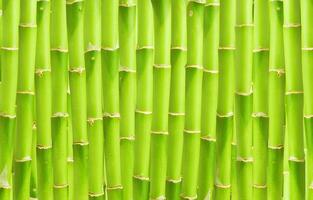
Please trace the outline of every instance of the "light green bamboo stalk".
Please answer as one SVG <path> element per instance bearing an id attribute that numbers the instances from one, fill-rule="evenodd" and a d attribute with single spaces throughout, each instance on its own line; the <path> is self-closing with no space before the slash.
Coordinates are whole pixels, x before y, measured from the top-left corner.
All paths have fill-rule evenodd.
<path id="1" fill-rule="evenodd" d="M 73 198 L 76 200 L 88 199 L 88 143 L 87 127 L 86 90 L 86 78 L 84 54 L 84 15 L 84 1 L 67 0 L 66 4 L 67 16 L 67 20 L 69 52 L 69 78 L 71 97 L 72 126 L 73 134 L 73 157 L 74 161 L 73 166 Z"/>
<path id="2" fill-rule="evenodd" d="M 235 14 L 235 0 L 226 0 L 221 2 L 220 9 L 220 18 L 219 57 L 218 63 L 219 67 L 219 82 L 217 112 L 216 118 L 217 120 L 216 134 L 217 140 L 216 161 L 215 184 L 214 198 L 217 200 L 222 199 L 229 199 L 231 194 L 231 184 L 235 184 L 232 181 L 234 172 L 233 158 L 232 153 L 234 153 L 232 143 L 234 124 L 233 120 L 234 116 L 233 112 L 234 106 L 234 101 L 233 97 L 234 91 L 234 67 L 235 33 L 235 18 L 233 17 Z"/>
<path id="3" fill-rule="evenodd" d="M 286 108 L 288 135 L 289 141 L 288 145 L 289 149 L 289 168 L 290 178 L 289 187 L 291 200 L 298 199 L 305 199 L 305 167 L 304 156 L 303 133 L 303 93 L 301 59 L 301 39 L 300 2 L 293 0 L 284 0 L 284 44 L 285 52 L 286 74 Z"/>
<path id="4" fill-rule="evenodd" d="M 3 4 L 3 11 L 2 24 L 5 29 L 2 29 L 1 58 L 1 71 L 0 100 L 0 158 L 0 199 L 6 200 L 10 199 L 12 184 L 11 186 L 12 173 L 11 175 L 12 167 L 13 138 L 16 116 L 15 108 L 18 71 L 18 34 L 19 12 L 20 1 L 16 0 L 6 0 L 2 2 Z"/>
<path id="5" fill-rule="evenodd" d="M 67 108 L 68 70 L 68 49 L 67 38 L 66 15 L 66 0 L 51 0 L 51 27 L 50 31 L 51 61 L 52 103 L 52 117 L 51 121 L 52 141 L 53 147 L 52 151 L 53 157 L 53 166 L 54 188 L 54 199 L 67 200 L 68 198 L 68 176 L 67 153 L 68 138 L 67 134 L 68 112 Z"/>
<path id="6" fill-rule="evenodd" d="M 72 122 L 71 103 L 70 91 L 68 89 L 67 94 L 67 104 L 68 112 L 67 131 L 67 167 L 68 185 L 68 198 L 69 200 L 73 200 L 73 161 L 74 163 L 73 156 L 73 137 Z"/>
<path id="7" fill-rule="evenodd" d="M 313 117 L 313 110 L 312 101 L 313 97 L 312 82 L 312 76 L 313 70 L 312 72 L 313 52 L 313 28 L 310 20 L 313 16 L 313 4 L 306 0 L 302 0 L 301 3 L 301 10 L 302 32 L 302 55 L 303 77 L 304 101 L 304 118 L 306 139 L 306 143 L 307 155 L 306 153 L 307 160 L 306 167 L 308 170 L 306 171 L 307 175 L 306 174 L 307 182 L 307 199 L 313 199 L 313 174 L 312 170 L 313 164 L 313 120 L 312 115 Z"/>
<path id="8" fill-rule="evenodd" d="M 150 164 L 150 199 L 165 199 L 166 186 L 165 181 L 166 181 L 167 159 L 167 147 L 168 125 L 169 95 L 170 97 L 170 83 L 171 69 L 170 60 L 171 38 L 171 0 L 152 0 L 154 19 L 154 42 L 155 46 L 154 57 L 153 82 L 153 111 L 151 133 L 151 138 L 150 155 L 151 159 Z"/>
<path id="9" fill-rule="evenodd" d="M 238 199 L 243 200 L 252 199 L 252 164 L 253 160 L 252 155 L 252 116 L 251 118 L 252 110 L 252 47 L 253 29 L 252 0 L 236 0 L 236 39 L 235 78 L 235 116 L 237 144 L 237 167 Z"/>
<path id="10" fill-rule="evenodd" d="M 137 93 L 136 103 L 135 134 L 136 140 L 135 138 L 134 151 L 135 155 L 134 160 L 134 199 L 139 200 L 145 200 L 149 198 L 149 179 L 150 141 L 150 137 L 152 114 L 152 106 L 153 76 L 153 17 L 151 1 L 149 0 L 137 0 L 137 18 L 138 22 L 137 29 L 138 34 L 137 39 L 137 55 L 136 59 L 137 71 Z"/>
<path id="11" fill-rule="evenodd" d="M 201 130 L 200 160 L 199 171 L 199 182 L 198 199 L 205 199 L 205 197 L 212 199 L 213 195 L 215 171 L 216 154 L 216 116 L 218 96 L 218 57 L 219 37 L 219 19 L 220 3 L 216 0 L 207 0 L 204 10 L 204 46 L 203 50 L 204 54 L 203 57 L 204 67 L 202 95 L 202 107 Z"/>
<path id="12" fill-rule="evenodd" d="M 102 72 L 103 106 L 104 147 L 105 151 L 105 155 L 107 186 L 106 184 L 107 195 L 109 200 L 120 200 L 122 192 L 121 178 L 120 149 L 119 124 L 120 124 L 119 101 L 119 72 L 118 31 L 118 16 L 119 0 L 102 0 L 101 7 L 102 5 L 102 25 L 101 23 L 102 31 Z"/>
<path id="13" fill-rule="evenodd" d="M 87 128 L 89 140 L 89 199 L 96 200 L 103 200 L 104 198 L 103 163 L 104 165 L 103 134 L 102 111 L 102 90 L 101 83 L 102 85 L 101 72 L 101 4 L 101 0 L 85 0 L 85 27 L 84 31 L 85 35 L 85 59 L 87 79 L 87 120 L 88 124 Z"/>
<path id="14" fill-rule="evenodd" d="M 284 149 L 285 111 L 285 69 L 283 39 L 283 2 L 279 0 L 277 1 L 270 1 L 269 5 L 270 27 L 270 39 L 269 72 L 269 83 L 268 100 L 269 105 L 268 109 L 269 115 L 269 124 L 268 147 L 267 182 L 268 191 L 267 196 L 268 200 L 273 200 L 280 199 L 283 195 L 283 159 Z"/>
<path id="15" fill-rule="evenodd" d="M 166 198 L 173 200 L 180 200 L 181 172 L 182 157 L 183 145 L 183 138 L 185 107 L 185 69 L 187 54 L 187 43 L 186 20 L 186 0 L 172 0 L 172 9 L 172 15 L 171 26 L 172 30 L 171 35 L 171 70 L 170 102 L 169 107 L 169 127 L 168 146 L 171 148 L 168 148 L 167 159 L 168 164 L 167 169 L 167 179 Z"/>
<path id="16" fill-rule="evenodd" d="M 14 168 L 13 200 L 21 200 L 28 199 L 30 196 L 29 190 L 30 186 L 31 164 L 32 136 L 34 98 L 34 79 L 35 65 L 36 43 L 36 6 L 37 2 L 34 0 L 29 1 L 21 1 L 21 7 L 22 7 L 20 15 L 19 44 L 18 80 L 17 89 L 17 110 L 16 139 L 17 137 L 15 148 L 14 159 L 15 163 Z"/>
<path id="17" fill-rule="evenodd" d="M 254 158 L 253 167 L 253 199 L 258 200 L 263 200 L 267 198 L 267 158 L 268 136 L 268 126 L 269 122 L 268 115 L 268 83 L 269 61 L 269 16 L 268 1 L 264 0 L 256 0 L 254 3 L 254 33 L 253 78 L 253 111 L 252 115 L 253 119 L 253 160 Z"/>
<path id="18" fill-rule="evenodd" d="M 231 148 L 231 196 L 232 200 L 238 200 L 238 194 L 237 173 L 236 167 L 237 153 L 237 148 L 236 133 L 234 125 L 233 128 L 233 134 Z M 235 126 L 235 122 L 233 122 L 234 124 Z"/>
<path id="19" fill-rule="evenodd" d="M 119 0 L 119 24 L 120 58 L 120 111 L 121 117 L 120 122 L 121 166 L 121 173 L 123 189 L 123 200 L 129 200 L 133 199 L 133 182 L 134 158 L 135 121 L 136 93 L 136 0 Z"/>
<path id="20" fill-rule="evenodd" d="M 52 150 L 51 127 L 51 73 L 50 50 L 50 1 L 38 1 L 37 6 L 37 35 L 36 56 L 35 77 L 36 101 L 36 116 L 37 138 L 37 155 L 38 197 L 39 200 L 53 200 L 53 187 Z"/>
<path id="21" fill-rule="evenodd" d="M 2 18 L 3 13 L 2 4 L 2 0 L 0 3 L 0 14 L 1 12 L 0 19 L 0 44 L 2 48 L 2 36 L 3 32 L 2 29 L 3 31 L 2 23 L 3 25 Z M 2 78 L 1 71 L 2 73 L 2 66 L 0 61 L 0 83 Z M 2 50 L 0 49 L 0 60 L 1 58 L 2 53 L 1 52 Z"/>
<path id="22" fill-rule="evenodd" d="M 31 169 L 30 186 L 30 198 L 37 198 L 37 186 L 38 188 L 37 179 L 37 161 L 36 148 L 37 134 L 37 130 L 36 123 L 34 120 L 32 130 L 32 150 L 31 155 L 32 159 L 31 164 Z M 35 110 L 33 111 L 36 112 Z M 35 108 L 35 106 L 33 107 Z"/>
<path id="23" fill-rule="evenodd" d="M 289 154 L 289 150 L 288 146 L 289 138 L 288 131 L 287 127 L 284 128 L 286 128 L 285 132 L 286 131 L 284 143 L 283 162 L 283 169 L 284 167 L 283 176 L 283 200 L 290 200 L 290 185 L 289 166 L 289 159 L 288 161 Z"/>
<path id="24" fill-rule="evenodd" d="M 181 197 L 184 199 L 192 199 L 197 197 L 198 170 L 200 147 L 201 113 L 201 102 L 203 59 L 203 18 L 204 2 L 200 1 L 189 1 L 187 4 L 187 47 L 188 51 L 187 55 L 186 74 L 186 79 L 185 108 L 186 112 L 185 116 L 184 135 L 183 153 L 182 170 L 182 180 Z"/>

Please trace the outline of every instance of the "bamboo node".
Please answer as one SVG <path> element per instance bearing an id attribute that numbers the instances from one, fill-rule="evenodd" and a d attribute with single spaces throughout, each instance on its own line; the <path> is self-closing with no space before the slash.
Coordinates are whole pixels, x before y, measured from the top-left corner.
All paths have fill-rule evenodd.
<path id="1" fill-rule="evenodd" d="M 109 113 L 105 112 L 104 114 L 103 112 L 103 117 L 106 118 L 120 118 L 120 113 Z"/>
<path id="2" fill-rule="evenodd" d="M 74 161 L 73 157 L 68 157 L 67 160 L 67 162 L 74 162 Z"/>
<path id="3" fill-rule="evenodd" d="M 221 46 L 217 49 L 220 50 L 235 50 L 235 47 L 227 46 L 229 47 L 225 46 L 223 46 L 225 47 Z"/>
<path id="4" fill-rule="evenodd" d="M 167 178 L 166 181 L 172 183 L 176 184 L 181 182 L 182 180 L 181 176 L 180 178 L 177 179 Z"/>
<path id="5" fill-rule="evenodd" d="M 168 132 L 166 131 L 153 131 L 152 129 L 151 134 L 160 135 L 168 135 Z"/>
<path id="6" fill-rule="evenodd" d="M 74 141 L 73 143 L 73 147 L 75 145 L 83 146 L 85 146 L 89 145 L 89 142 L 88 141 Z"/>
<path id="7" fill-rule="evenodd" d="M 157 197 L 150 197 L 149 200 L 166 200 L 166 197 L 164 196 L 161 196 Z"/>
<path id="8" fill-rule="evenodd" d="M 87 119 L 87 123 L 91 126 L 93 126 L 95 122 L 95 121 L 99 121 L 104 119 L 101 117 L 91 117 Z"/>
<path id="9" fill-rule="evenodd" d="M 269 48 L 255 48 L 257 49 L 253 49 L 254 54 L 255 53 L 259 52 L 263 52 L 266 51 L 264 52 L 269 51 Z"/>
<path id="10" fill-rule="evenodd" d="M 172 50 L 176 50 L 187 51 L 187 47 L 181 46 L 172 46 L 171 48 Z"/>
<path id="11" fill-rule="evenodd" d="M 78 3 L 84 1 L 82 0 L 66 0 L 66 4 L 69 4 L 67 5 Z"/>
<path id="12" fill-rule="evenodd" d="M 20 163 L 24 162 L 28 162 L 32 160 L 31 157 L 32 156 L 26 156 L 24 157 L 19 159 L 15 159 L 15 162 Z"/>
<path id="13" fill-rule="evenodd" d="M 47 146 L 42 144 L 37 144 L 36 148 L 37 146 L 37 149 L 42 150 L 47 150 L 52 148 L 52 146 L 50 145 Z"/>
<path id="14" fill-rule="evenodd" d="M 231 188 L 231 184 L 225 184 L 215 183 L 215 185 L 214 183 L 215 187 L 223 189 L 227 189 Z"/>
<path id="15" fill-rule="evenodd" d="M 201 4 L 205 4 L 207 2 L 204 0 L 189 0 L 187 1 Z"/>
<path id="16" fill-rule="evenodd" d="M 66 188 L 70 186 L 67 184 L 55 184 L 54 183 L 53 188 L 58 189 Z"/>
<path id="17" fill-rule="evenodd" d="M 194 64 L 192 65 L 186 65 L 186 69 L 191 68 L 203 70 L 203 66 L 201 65 Z"/>
<path id="18" fill-rule="evenodd" d="M 57 47 L 55 48 L 50 48 L 50 51 L 56 51 L 66 53 L 68 52 L 68 49 L 67 48 Z"/>
<path id="19" fill-rule="evenodd" d="M 109 51 L 115 51 L 119 49 L 119 48 L 118 44 L 116 47 L 101 47 L 102 50 Z"/>
<path id="20" fill-rule="evenodd" d="M 263 189 L 267 188 L 267 185 L 266 184 L 264 185 L 253 184 L 253 187 L 259 189 Z"/>
<path id="21" fill-rule="evenodd" d="M 147 45 L 145 46 L 137 46 L 137 50 L 150 49 L 154 49 L 154 46 L 152 45 Z"/>
<path id="22" fill-rule="evenodd" d="M 184 129 L 184 132 L 190 134 L 198 134 L 202 132 L 199 130 L 190 130 Z"/>
<path id="23" fill-rule="evenodd" d="M 100 197 L 104 195 L 104 191 L 99 192 L 101 193 L 94 192 L 90 192 L 88 193 L 89 197 Z"/>
<path id="24" fill-rule="evenodd" d="M 233 117 L 234 115 L 234 113 L 233 112 L 229 112 L 224 114 L 217 113 L 217 117 L 224 118 Z"/>
<path id="25" fill-rule="evenodd" d="M 171 65 L 169 64 L 154 64 L 153 66 L 154 68 L 158 68 L 162 69 L 162 68 L 166 69 L 171 68 Z"/>
<path id="26" fill-rule="evenodd" d="M 36 24 L 32 23 L 20 23 L 19 26 L 23 28 L 35 28 L 38 26 Z"/>
<path id="27" fill-rule="evenodd" d="M 220 6 L 220 3 L 218 2 L 213 2 L 209 3 L 206 3 L 205 6 L 209 6 L 216 7 Z"/>
<path id="28" fill-rule="evenodd" d="M 174 116 L 185 116 L 185 113 L 183 112 L 168 112 L 169 115 Z"/>
<path id="29" fill-rule="evenodd" d="M 41 77 L 45 74 L 43 73 L 50 73 L 51 71 L 51 69 L 49 68 L 38 68 L 35 70 L 35 74 L 38 76 Z"/>
<path id="30" fill-rule="evenodd" d="M 286 28 L 296 28 L 301 27 L 301 24 L 299 23 L 292 23 L 288 24 L 284 24 L 283 27 Z"/>
<path id="31" fill-rule="evenodd" d="M 290 156 L 288 160 L 294 162 L 302 163 L 306 161 L 302 158 L 299 158 L 295 156 Z"/>
<path id="32" fill-rule="evenodd" d="M 37 128 L 36 121 L 34 121 L 32 125 L 32 130 L 36 130 Z"/>
<path id="33" fill-rule="evenodd" d="M 12 51 L 16 51 L 19 49 L 16 47 L 1 47 L 2 50 Z"/>
<path id="34" fill-rule="evenodd" d="M 245 158 L 238 156 L 237 157 L 237 161 L 240 162 L 248 163 L 253 162 L 253 157 L 249 157 Z"/>
<path id="35" fill-rule="evenodd" d="M 119 71 L 121 72 L 136 73 L 136 70 L 130 67 L 124 66 L 120 66 Z"/>
<path id="36" fill-rule="evenodd" d="M 286 95 L 290 95 L 299 94 L 303 94 L 303 91 L 299 91 L 295 90 L 293 91 L 288 91 L 284 94 Z"/>
<path id="37" fill-rule="evenodd" d="M 135 139 L 135 137 L 133 136 L 122 136 L 121 135 L 120 140 L 125 140 L 134 141 Z"/>
<path id="38" fill-rule="evenodd" d="M 134 175 L 133 178 L 136 179 L 144 181 L 150 181 L 149 177 L 147 177 L 140 175 Z"/>
<path id="39" fill-rule="evenodd" d="M 52 118 L 65 118 L 69 116 L 68 113 L 64 112 L 57 112 L 53 114 L 52 113 Z"/>
<path id="40" fill-rule="evenodd" d="M 260 117 L 261 118 L 268 118 L 268 115 L 266 113 L 262 112 L 253 112 L 252 115 L 252 117 L 256 118 Z"/>
<path id="41" fill-rule="evenodd" d="M 12 119 L 15 119 L 16 117 L 16 115 L 8 114 L 4 113 L 0 113 L 0 117 Z"/>
<path id="42" fill-rule="evenodd" d="M 85 53 L 87 53 L 93 51 L 101 51 L 101 47 L 96 45 L 89 42 L 85 51 Z"/>
<path id="43" fill-rule="evenodd" d="M 121 7 L 125 7 L 127 8 L 131 7 L 135 7 L 137 5 L 134 3 L 123 2 L 119 3 L 120 8 Z"/>
<path id="44" fill-rule="evenodd" d="M 11 189 L 11 186 L 8 180 L 7 181 L 8 173 L 8 169 L 6 165 L 1 172 L 0 177 L 0 188 L 5 189 Z"/>
<path id="45" fill-rule="evenodd" d="M 108 190 L 122 190 L 123 188 L 123 186 L 121 185 L 114 185 L 116 186 L 112 186 L 105 188 Z"/>
<path id="46" fill-rule="evenodd" d="M 203 67 L 203 72 L 213 74 L 217 74 L 220 72 L 217 70 L 212 70 L 204 68 Z"/>
<path id="47" fill-rule="evenodd" d="M 145 111 L 137 109 L 136 108 L 135 113 L 138 113 L 146 115 L 151 115 L 152 113 L 152 111 Z"/>
<path id="48" fill-rule="evenodd" d="M 313 183 L 312 181 L 309 185 L 308 189 L 312 190 L 313 188 Z"/>
<path id="49" fill-rule="evenodd" d="M 279 144 L 275 146 L 270 146 L 269 144 L 268 148 L 274 150 L 279 150 L 284 148 L 284 145 L 283 144 Z"/>
<path id="50" fill-rule="evenodd" d="M 248 23 L 244 24 L 236 24 L 235 26 L 236 28 L 247 27 L 254 27 L 254 24 L 251 24 Z"/>
<path id="51" fill-rule="evenodd" d="M 313 118 L 313 114 L 306 114 L 308 115 L 304 115 L 304 118 L 308 119 Z"/>
<path id="52" fill-rule="evenodd" d="M 190 200 L 196 200 L 197 199 L 197 195 L 193 196 L 186 196 L 183 194 L 182 194 L 179 196 L 183 199 Z"/>
<path id="53" fill-rule="evenodd" d="M 69 70 L 70 73 L 75 73 L 82 74 L 85 70 L 85 68 L 83 67 L 70 67 Z"/>
<path id="54" fill-rule="evenodd" d="M 305 51 L 313 51 L 313 47 L 303 47 L 302 50 Z"/>
<path id="55" fill-rule="evenodd" d="M 275 69 L 269 69 L 269 73 L 270 72 L 278 73 L 277 74 L 280 78 L 284 73 L 285 75 L 285 69 L 281 68 L 282 69 L 277 69 L 273 68 Z"/>
<path id="56" fill-rule="evenodd" d="M 24 90 L 26 91 L 19 91 L 15 92 L 18 94 L 27 95 L 34 95 L 36 94 L 32 91 Z"/>
<path id="57" fill-rule="evenodd" d="M 236 91 L 235 94 L 241 96 L 249 96 L 253 94 L 253 91 L 251 87 L 250 91 L 246 92 Z"/>
<path id="58" fill-rule="evenodd" d="M 200 138 L 203 140 L 211 142 L 216 142 L 216 138 L 215 138 L 208 136 L 201 136 Z"/>

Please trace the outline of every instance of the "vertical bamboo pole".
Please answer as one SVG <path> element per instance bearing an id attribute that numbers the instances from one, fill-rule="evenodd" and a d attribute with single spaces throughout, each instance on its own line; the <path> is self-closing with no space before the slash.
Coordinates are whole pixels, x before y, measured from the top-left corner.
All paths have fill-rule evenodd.
<path id="1" fill-rule="evenodd" d="M 203 19 L 204 1 L 189 1 L 187 5 L 187 47 L 188 51 L 187 56 L 186 73 L 185 108 L 186 112 L 185 116 L 184 135 L 182 170 L 182 182 L 181 197 L 184 199 L 196 198 L 197 195 L 198 171 L 200 145 L 201 115 L 201 94 L 202 90 L 203 56 Z"/>
<path id="2" fill-rule="evenodd" d="M 123 189 L 123 200 L 129 200 L 133 199 L 133 185 L 134 155 L 135 124 L 136 91 L 136 0 L 119 0 L 119 21 L 120 67 L 120 112 L 121 116 L 120 120 L 121 166 L 121 173 Z"/>
<path id="3" fill-rule="evenodd" d="M 54 192 L 54 199 L 67 200 L 68 198 L 68 176 L 67 153 L 67 148 L 68 138 L 67 134 L 68 112 L 67 108 L 68 70 L 68 48 L 66 18 L 66 0 L 51 0 L 51 30 L 50 28 L 51 64 L 52 104 L 52 117 L 51 122 L 52 140 L 53 150 L 52 148 L 53 162 Z"/>
<path id="4" fill-rule="evenodd" d="M 236 169 L 237 167 L 238 199 L 252 199 L 252 164 L 253 160 L 252 155 L 252 116 L 251 118 L 252 110 L 252 47 L 253 29 L 252 0 L 236 0 L 236 39 L 235 78 L 235 121 L 236 125 L 237 149 L 237 162 Z"/>
<path id="5" fill-rule="evenodd" d="M 268 125 L 269 121 L 268 116 L 268 82 L 269 60 L 269 22 L 268 1 L 260 0 L 256 0 L 254 3 L 254 28 L 253 73 L 253 111 L 252 115 L 253 119 L 253 155 L 254 159 L 253 166 L 253 199 L 258 200 L 263 200 L 267 198 L 267 157 L 268 135 Z"/>
<path id="6" fill-rule="evenodd" d="M 38 187 L 38 200 L 52 200 L 53 198 L 52 152 L 51 125 L 51 73 L 50 50 L 50 1 L 38 1 L 37 6 L 37 35 L 36 56 L 35 77 L 36 99 L 36 111 L 37 145 L 37 165 Z"/>
<path id="7" fill-rule="evenodd" d="M 150 137 L 152 114 L 152 106 L 153 76 L 153 17 L 151 1 L 149 0 L 137 0 L 137 7 L 138 32 L 137 41 L 137 55 L 136 59 L 137 71 L 137 90 L 136 107 L 135 130 L 136 138 L 134 146 L 134 151 L 135 155 L 134 160 L 134 199 L 139 200 L 145 200 L 149 198 L 149 181 L 150 141 Z"/>
<path id="8" fill-rule="evenodd" d="M 16 141 L 14 157 L 15 156 L 13 195 L 13 199 L 18 200 L 29 199 L 30 194 L 29 191 L 30 186 L 31 164 L 32 137 L 34 96 L 34 79 L 35 65 L 36 43 L 36 7 L 37 1 L 33 0 L 28 1 L 21 1 L 21 7 L 22 7 L 20 15 L 19 34 L 19 52 L 18 73 L 17 96 L 17 113 L 16 136 L 17 140 Z"/>
<path id="9" fill-rule="evenodd" d="M 71 101 L 70 92 L 68 89 L 67 94 L 67 104 L 68 112 L 67 131 L 67 167 L 68 185 L 68 198 L 69 200 L 73 200 L 73 161 L 74 163 L 73 156 L 73 135 L 72 124 Z"/>
<path id="10" fill-rule="evenodd" d="M 268 100 L 269 105 L 268 109 L 269 115 L 269 125 L 268 148 L 267 188 L 268 186 L 267 198 L 270 200 L 280 199 L 283 195 L 283 171 L 284 149 L 285 115 L 285 71 L 283 33 L 283 2 L 280 0 L 275 1 L 270 1 L 269 5 L 270 27 L 270 44 L 269 67 L 269 83 Z"/>
<path id="11" fill-rule="evenodd" d="M 31 155 L 32 159 L 31 164 L 31 169 L 30 186 L 30 199 L 33 198 L 37 198 L 38 195 L 36 194 L 38 193 L 37 190 L 38 185 L 37 182 L 37 161 L 36 146 L 37 136 L 36 132 L 37 132 L 36 122 L 34 120 L 32 128 L 32 150 Z M 34 112 L 36 112 L 35 109 Z M 36 107 L 35 105 L 34 108 Z"/>
<path id="12" fill-rule="evenodd" d="M 301 9 L 302 31 L 302 55 L 303 77 L 304 101 L 304 118 L 306 138 L 306 143 L 307 155 L 306 153 L 307 161 L 307 172 L 306 170 L 307 176 L 307 199 L 313 199 L 313 174 L 312 170 L 313 164 L 313 110 L 312 101 L 313 97 L 312 82 L 312 76 L 313 70 L 312 72 L 313 52 L 313 28 L 310 20 L 313 16 L 313 5 L 310 1 L 304 0 L 301 3 Z"/>
<path id="13" fill-rule="evenodd" d="M 202 107 L 201 130 L 200 156 L 199 173 L 199 182 L 198 199 L 204 199 L 207 195 L 208 199 L 213 197 L 215 167 L 216 157 L 216 118 L 218 95 L 218 57 L 219 35 L 219 19 L 220 3 L 216 0 L 207 0 L 204 10 L 204 38 L 203 57 L 204 67 L 202 95 Z"/>
<path id="14" fill-rule="evenodd" d="M 107 185 L 106 186 L 108 199 L 113 200 L 119 200 L 122 198 L 121 193 L 122 189 L 121 180 L 120 148 L 119 125 L 120 124 L 119 101 L 119 73 L 118 28 L 118 16 L 119 0 L 102 0 L 102 32 L 102 78 L 103 100 L 103 113 L 104 141 L 105 156 Z"/>
<path id="15" fill-rule="evenodd" d="M 19 6 L 20 4 L 18 0 L 4 0 L 2 5 L 3 11 L 2 24 L 5 29 L 2 29 L 1 58 L 1 73 L 0 108 L 0 173 L 1 177 L 0 188 L 0 199 L 6 200 L 10 199 L 11 191 L 12 187 L 11 183 L 12 173 L 11 175 L 12 167 L 13 137 L 16 117 L 16 113 L 15 109 L 18 69 L 18 34 L 19 12 Z"/>
<path id="16" fill-rule="evenodd" d="M 183 146 L 183 138 L 185 107 L 185 68 L 187 55 L 186 14 L 186 0 L 172 0 L 172 8 L 176 8 L 172 10 L 171 26 L 172 30 L 171 35 L 171 79 L 169 113 L 169 126 L 168 147 L 167 159 L 168 163 L 167 170 L 167 179 L 166 198 L 169 199 L 176 200 L 180 199 L 181 173 L 182 156 Z"/>
<path id="17" fill-rule="evenodd" d="M 234 116 L 233 112 L 234 102 L 233 98 L 234 90 L 234 67 L 235 33 L 235 18 L 233 17 L 235 14 L 235 0 L 227 0 L 221 1 L 220 12 L 220 26 L 219 49 L 219 58 L 218 62 L 219 66 L 219 82 L 217 116 L 216 115 L 217 123 L 216 133 L 217 135 L 217 146 L 216 169 L 214 199 L 229 199 L 231 194 L 231 179 L 233 175 L 232 160 L 232 143 L 234 123 L 233 120 Z"/>
<path id="18" fill-rule="evenodd" d="M 103 171 L 104 157 L 103 141 L 102 96 L 102 90 L 101 83 L 102 85 L 101 72 L 101 4 L 101 0 L 86 0 L 85 3 L 84 35 L 85 49 L 85 60 L 87 80 L 86 79 L 87 88 L 87 128 L 89 140 L 89 179 L 89 199 L 96 200 L 104 200 L 104 182 L 103 177 L 104 169 Z"/>
<path id="19" fill-rule="evenodd" d="M 286 75 L 286 107 L 287 127 L 289 153 L 288 160 L 289 158 L 289 163 L 290 183 L 289 181 L 290 197 L 291 200 L 298 199 L 305 199 L 305 170 L 303 136 L 303 90 L 301 60 L 301 39 L 300 2 L 293 0 L 284 0 L 284 43 L 285 53 Z"/>

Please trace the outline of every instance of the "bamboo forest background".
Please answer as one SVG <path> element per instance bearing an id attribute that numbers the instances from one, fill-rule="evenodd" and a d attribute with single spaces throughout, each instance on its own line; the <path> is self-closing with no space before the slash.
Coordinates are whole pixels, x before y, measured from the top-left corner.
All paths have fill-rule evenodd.
<path id="1" fill-rule="evenodd" d="M 1 63 L 0 104 L 0 200 L 149 200 L 210 200 L 275 200 L 284 199 L 296 200 L 313 199 L 313 0 L 112 0 L 1 0 L 0 24 Z"/>

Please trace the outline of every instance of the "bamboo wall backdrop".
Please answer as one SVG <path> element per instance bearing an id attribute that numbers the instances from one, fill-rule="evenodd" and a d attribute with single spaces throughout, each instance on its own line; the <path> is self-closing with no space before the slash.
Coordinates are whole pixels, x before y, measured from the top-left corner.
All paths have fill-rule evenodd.
<path id="1" fill-rule="evenodd" d="M 313 0 L 48 0 L 1 0 L 0 30 L 0 70 L 1 74 L 0 91 L 0 200 L 196 200 L 313 200 L 313 8 Z"/>

